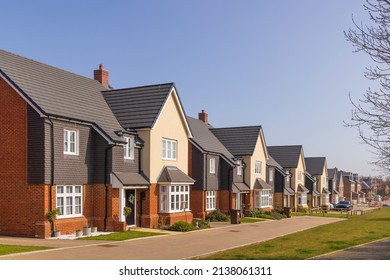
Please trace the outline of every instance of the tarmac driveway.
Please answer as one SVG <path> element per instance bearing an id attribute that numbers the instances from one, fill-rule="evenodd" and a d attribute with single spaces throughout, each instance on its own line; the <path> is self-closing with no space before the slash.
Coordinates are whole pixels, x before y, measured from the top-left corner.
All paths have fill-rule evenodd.
<path id="1" fill-rule="evenodd" d="M 7 237 L 0 238 L 0 244 L 15 244 L 49 246 L 59 247 L 58 248 L 44 251 L 16 254 L 4 256 L 0 256 L 0 259 L 15 260 L 132 260 L 168 260 L 187 259 L 202 255 L 255 243 L 322 225 L 343 220 L 338 218 L 328 218 L 309 216 L 303 216 L 301 217 L 294 217 L 277 221 L 272 220 L 256 223 L 241 224 L 196 231 L 180 234 L 144 238 L 115 242 L 103 242 L 75 240 L 54 240 L 6 238 Z"/>

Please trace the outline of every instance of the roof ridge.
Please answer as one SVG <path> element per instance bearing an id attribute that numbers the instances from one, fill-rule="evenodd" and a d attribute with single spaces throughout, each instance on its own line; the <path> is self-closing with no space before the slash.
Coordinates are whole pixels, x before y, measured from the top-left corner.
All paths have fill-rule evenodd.
<path id="1" fill-rule="evenodd" d="M 175 83 L 173 82 L 169 82 L 167 83 L 154 84 L 139 86 L 133 87 L 129 87 L 117 89 L 107 90 L 102 91 L 103 93 L 110 92 L 122 91 L 134 89 L 138 89 L 154 87 L 160 86 L 166 86 L 170 85 L 171 87 L 175 86 Z"/>
<path id="2" fill-rule="evenodd" d="M 210 129 L 214 130 L 221 129 L 219 130 L 226 129 L 230 129 L 245 128 L 262 128 L 262 126 L 260 125 L 253 125 L 251 126 L 242 126 L 226 127 L 216 128 L 212 128 Z"/>

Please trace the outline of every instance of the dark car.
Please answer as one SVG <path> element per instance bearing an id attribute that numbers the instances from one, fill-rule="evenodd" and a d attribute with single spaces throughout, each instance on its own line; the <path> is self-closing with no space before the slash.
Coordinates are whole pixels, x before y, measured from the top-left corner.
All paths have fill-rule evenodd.
<path id="1" fill-rule="evenodd" d="M 340 201 L 340 202 L 336 204 L 335 208 L 337 209 L 337 208 L 341 209 L 341 208 L 345 209 L 352 210 L 353 206 L 349 201 Z"/>

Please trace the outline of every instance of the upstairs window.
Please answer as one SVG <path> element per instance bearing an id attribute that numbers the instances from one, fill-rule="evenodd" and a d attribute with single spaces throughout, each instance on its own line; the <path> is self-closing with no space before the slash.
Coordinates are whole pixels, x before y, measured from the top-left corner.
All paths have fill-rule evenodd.
<path id="1" fill-rule="evenodd" d="M 64 154 L 77 155 L 78 153 L 77 149 L 78 147 L 78 142 L 77 131 L 73 130 L 69 130 L 65 129 L 64 132 Z"/>
<path id="2" fill-rule="evenodd" d="M 261 174 L 261 161 L 256 161 L 255 164 L 255 174 L 257 175 Z"/>
<path id="3" fill-rule="evenodd" d="M 298 180 L 301 181 L 302 179 L 302 171 L 298 171 Z"/>
<path id="4" fill-rule="evenodd" d="M 210 174 L 215 174 L 215 158 L 211 158 L 210 161 L 210 171 L 209 169 Z"/>
<path id="5" fill-rule="evenodd" d="M 272 168 L 271 170 L 270 168 L 269 173 L 269 182 L 273 182 L 274 173 Z"/>
<path id="6" fill-rule="evenodd" d="M 125 142 L 126 140 L 126 145 L 124 147 L 124 158 L 127 159 L 134 159 L 134 137 L 124 137 Z"/>
<path id="7" fill-rule="evenodd" d="M 176 160 L 177 156 L 176 154 L 177 152 L 177 141 L 173 140 L 163 139 L 162 142 L 162 158 L 165 160 Z"/>
<path id="8" fill-rule="evenodd" d="M 237 160 L 237 175 L 240 176 L 242 175 L 242 164 L 241 160 Z"/>

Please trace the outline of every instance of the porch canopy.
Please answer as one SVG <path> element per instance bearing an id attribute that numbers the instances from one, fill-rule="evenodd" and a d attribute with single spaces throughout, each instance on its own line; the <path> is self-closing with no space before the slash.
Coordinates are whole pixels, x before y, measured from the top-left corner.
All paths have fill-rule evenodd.
<path id="1" fill-rule="evenodd" d="M 316 191 L 318 190 L 313 190 L 312 193 L 313 196 L 320 196 L 320 192 Z"/>
<path id="2" fill-rule="evenodd" d="M 190 185 L 194 184 L 195 180 L 194 179 L 190 177 L 178 168 L 174 166 L 165 166 L 162 171 L 157 181 L 160 184 L 164 183 L 171 184 L 182 184 Z"/>
<path id="3" fill-rule="evenodd" d="M 335 189 L 333 189 L 332 192 L 332 194 L 339 195 L 339 192 Z"/>
<path id="4" fill-rule="evenodd" d="M 112 184 L 114 188 L 128 187 L 139 188 L 148 188 L 150 184 L 148 180 L 142 175 L 138 173 L 118 172 L 113 172 L 112 175 Z"/>
<path id="5" fill-rule="evenodd" d="M 304 186 L 302 184 L 298 184 L 298 187 L 297 192 L 304 193 L 308 193 L 309 191 L 309 189 L 308 189 Z"/>
<path id="6" fill-rule="evenodd" d="M 329 190 L 325 188 L 322 189 L 322 194 L 330 194 Z"/>
<path id="7" fill-rule="evenodd" d="M 269 184 L 260 178 L 257 178 L 255 182 L 254 189 L 257 190 L 268 190 L 273 192 L 274 190 L 274 188 Z"/>
<path id="8" fill-rule="evenodd" d="M 232 186 L 232 192 L 235 193 L 248 193 L 250 192 L 250 188 L 247 184 L 238 182 L 239 183 L 233 183 Z"/>
<path id="9" fill-rule="evenodd" d="M 288 187 L 284 187 L 283 191 L 284 195 L 294 195 L 295 193 L 295 192 L 292 188 Z"/>

